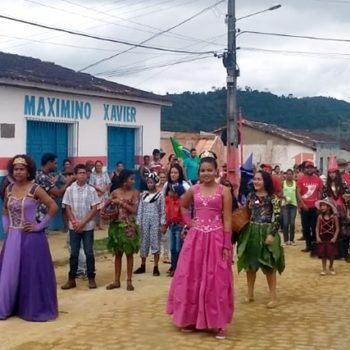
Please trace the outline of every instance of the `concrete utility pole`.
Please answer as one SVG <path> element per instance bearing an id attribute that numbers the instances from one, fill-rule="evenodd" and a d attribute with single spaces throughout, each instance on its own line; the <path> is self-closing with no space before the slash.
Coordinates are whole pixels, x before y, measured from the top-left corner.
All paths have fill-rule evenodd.
<path id="1" fill-rule="evenodd" d="M 227 50 L 224 54 L 223 59 L 223 63 L 227 71 L 227 164 L 228 178 L 231 184 L 238 184 L 239 179 L 238 168 L 238 146 L 239 142 L 238 137 L 238 119 L 237 96 L 237 78 L 239 75 L 239 71 L 237 70 L 236 57 L 236 28 L 235 5 L 235 0 L 228 0 L 227 27 L 228 25 L 228 45 Z"/>
<path id="2" fill-rule="evenodd" d="M 228 11 L 226 19 L 228 28 L 228 43 L 227 50 L 223 56 L 223 63 L 227 71 L 227 164 L 228 178 L 231 184 L 238 184 L 239 180 L 239 157 L 238 146 L 240 141 L 238 129 L 239 129 L 238 122 L 237 91 L 237 79 L 239 75 L 239 70 L 237 69 L 236 52 L 236 21 L 257 15 L 268 11 L 272 11 L 281 8 L 280 4 L 275 5 L 263 10 L 252 13 L 236 19 L 235 10 L 235 0 L 228 0 Z"/>

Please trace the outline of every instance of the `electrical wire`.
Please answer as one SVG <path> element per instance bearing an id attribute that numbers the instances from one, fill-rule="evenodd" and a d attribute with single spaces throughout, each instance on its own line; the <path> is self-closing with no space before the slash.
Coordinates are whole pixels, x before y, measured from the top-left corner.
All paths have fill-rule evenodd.
<path id="1" fill-rule="evenodd" d="M 350 5 L 350 1 L 340 0 L 310 0 L 312 1 L 321 2 L 328 3 L 332 3 L 332 4 L 336 3 Z"/>
<path id="2" fill-rule="evenodd" d="M 168 48 L 153 46 L 146 45 L 134 43 L 123 40 L 118 40 L 85 33 L 81 32 L 77 32 L 72 30 L 55 27 L 38 23 L 20 19 L 4 15 L 0 15 L 0 19 L 1 18 L 20 23 L 51 30 L 65 33 L 78 36 L 84 37 L 97 40 L 109 42 L 116 43 L 129 46 L 138 47 L 147 49 L 161 51 L 166 52 L 183 53 L 199 55 L 206 54 L 214 54 L 217 52 L 214 50 L 202 52 L 191 51 L 172 49 L 173 48 Z"/>
<path id="3" fill-rule="evenodd" d="M 337 42 L 341 42 L 350 43 L 350 39 L 329 38 L 324 37 L 310 36 L 296 35 L 280 33 L 263 32 L 257 31 L 253 31 L 246 30 L 239 32 L 237 35 L 237 37 L 241 35 L 246 33 L 249 34 L 263 35 L 270 36 L 284 37 L 291 38 L 305 39 L 312 40 L 324 41 Z"/>
<path id="4" fill-rule="evenodd" d="M 185 59 L 177 60 L 161 64 L 157 64 L 148 66 L 140 67 L 136 69 L 134 68 L 128 70 L 124 70 L 120 69 L 119 72 L 112 75 L 107 75 L 108 78 L 118 76 L 124 76 L 132 74 L 136 74 L 140 72 L 143 72 L 147 70 L 151 70 L 166 67 L 173 66 L 184 63 L 192 62 L 214 57 L 211 55 L 204 55 L 206 56 L 199 57 L 183 58 Z"/>
<path id="5" fill-rule="evenodd" d="M 336 59 L 342 59 L 349 60 L 350 58 L 350 54 L 346 53 L 334 52 L 321 52 L 305 51 L 293 50 L 271 49 L 258 48 L 250 47 L 238 47 L 237 50 L 240 51 L 248 51 L 259 52 L 277 54 L 288 55 L 307 56 L 315 58 Z"/>
<path id="6" fill-rule="evenodd" d="M 108 70 L 96 73 L 93 74 L 96 76 L 108 76 L 112 77 L 114 73 L 116 73 L 123 69 L 138 69 L 138 67 L 143 66 L 144 66 L 145 59 L 142 59 L 132 63 L 119 66 L 118 65 L 118 69 Z M 158 59 L 163 56 L 168 55 L 170 54 L 168 53 L 157 53 L 157 56 L 148 59 L 148 62 Z M 212 37 L 211 37 L 206 40 L 212 40 L 220 38 L 227 35 L 227 33 L 225 33 Z M 186 45 L 188 46 L 182 47 L 182 49 L 186 49 L 189 47 L 194 47 L 190 45 Z M 204 47 L 202 43 L 200 49 L 203 49 L 209 45 L 204 45 Z M 225 43 L 220 46 L 225 47 Z"/>
<path id="7" fill-rule="evenodd" d="M 162 31 L 161 31 L 142 41 L 138 44 L 133 47 L 117 53 L 108 57 L 101 59 L 79 70 L 81 72 L 91 68 L 101 63 L 102 63 L 119 56 L 132 50 L 140 45 L 143 45 L 148 42 L 161 35 L 181 26 L 182 25 L 188 22 L 201 15 L 207 11 L 211 9 L 217 5 L 225 1 L 226 0 L 220 0 L 209 6 L 205 8 L 191 16 L 180 22 Z"/>
<path id="8" fill-rule="evenodd" d="M 164 29 L 159 28 L 146 24 L 140 23 L 129 18 L 125 18 L 105 11 L 98 10 L 92 7 L 78 4 L 70 0 L 59 0 L 59 1 L 73 5 L 86 10 L 92 11 L 95 13 L 102 14 L 108 17 L 117 19 L 121 22 L 128 22 L 142 27 L 141 29 L 132 27 L 132 29 L 138 30 L 143 32 L 156 33 Z M 203 40 L 186 35 L 175 33 L 168 31 L 167 33 L 163 33 L 171 37 L 174 37 L 193 42 L 198 42 Z M 153 31 L 147 31 L 143 28 L 149 28 Z M 210 42 L 210 44 L 216 45 L 218 43 Z M 188 3 L 184 4 L 188 6 Z M 28 1 L 33 1 L 31 0 L 25 0 Z M 112 24 L 114 23 L 108 22 Z M 115 23 L 117 25 L 119 24 Z"/>

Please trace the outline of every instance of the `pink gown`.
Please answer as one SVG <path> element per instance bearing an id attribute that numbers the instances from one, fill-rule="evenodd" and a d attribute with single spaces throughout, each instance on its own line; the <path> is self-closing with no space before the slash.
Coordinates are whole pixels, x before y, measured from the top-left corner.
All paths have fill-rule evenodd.
<path id="1" fill-rule="evenodd" d="M 214 194 L 208 197 L 201 196 L 200 185 L 194 185 L 194 202 L 196 225 L 189 230 L 180 254 L 177 268 L 170 287 L 167 305 L 167 313 L 172 315 L 174 324 L 179 327 L 193 326 L 197 329 L 211 329 L 226 328 L 232 319 L 234 307 L 233 300 L 233 278 L 231 258 L 224 260 L 223 255 L 224 239 L 223 216 L 223 185 L 218 185 Z"/>

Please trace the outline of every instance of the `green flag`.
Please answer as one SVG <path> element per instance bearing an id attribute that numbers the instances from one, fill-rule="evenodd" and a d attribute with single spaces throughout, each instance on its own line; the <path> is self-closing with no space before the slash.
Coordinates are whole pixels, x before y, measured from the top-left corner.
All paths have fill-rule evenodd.
<path id="1" fill-rule="evenodd" d="M 170 139 L 174 152 L 176 156 L 176 157 L 184 159 L 188 157 L 188 150 L 179 143 L 175 138 L 171 137 L 170 138 Z"/>

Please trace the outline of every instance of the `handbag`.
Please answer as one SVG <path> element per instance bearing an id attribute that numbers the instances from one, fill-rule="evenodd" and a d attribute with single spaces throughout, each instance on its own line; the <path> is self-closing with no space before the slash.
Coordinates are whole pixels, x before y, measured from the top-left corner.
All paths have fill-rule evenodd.
<path id="1" fill-rule="evenodd" d="M 232 213 L 232 231 L 235 232 L 239 232 L 249 223 L 250 219 L 251 213 L 250 209 L 246 206 L 244 206 L 234 210 Z"/>

